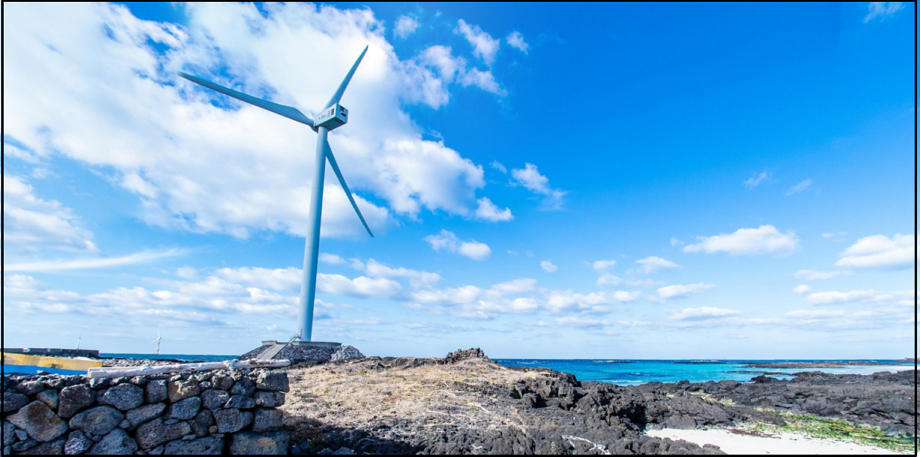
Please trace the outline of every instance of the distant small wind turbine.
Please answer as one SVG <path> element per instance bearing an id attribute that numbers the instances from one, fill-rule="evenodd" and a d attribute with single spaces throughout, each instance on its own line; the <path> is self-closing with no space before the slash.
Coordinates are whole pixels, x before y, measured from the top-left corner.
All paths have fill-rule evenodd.
<path id="1" fill-rule="evenodd" d="M 81 341 L 82 339 L 82 335 L 80 335 L 79 337 L 78 335 L 78 339 L 77 343 L 76 348 L 78 351 L 80 348 Z"/>
<path id="2" fill-rule="evenodd" d="M 313 186 L 310 204 L 303 269 L 302 286 L 299 303 L 300 309 L 298 336 L 301 341 L 311 341 L 315 296 L 324 177 L 327 158 L 346 195 L 368 233 L 373 236 L 346 183 L 333 154 L 327 138 L 328 132 L 347 123 L 348 110 L 339 104 L 347 86 L 368 49 L 366 46 L 332 97 L 315 119 L 311 119 L 295 108 L 278 104 L 239 92 L 182 72 L 177 73 L 183 78 L 226 95 L 306 125 L 318 133 L 316 149 Z"/>
<path id="3" fill-rule="evenodd" d="M 155 354 L 158 355 L 160 354 L 160 343 L 162 339 L 160 335 L 160 331 L 158 329 L 157 334 L 157 338 L 151 342 L 151 344 L 156 343 L 156 350 Z"/>

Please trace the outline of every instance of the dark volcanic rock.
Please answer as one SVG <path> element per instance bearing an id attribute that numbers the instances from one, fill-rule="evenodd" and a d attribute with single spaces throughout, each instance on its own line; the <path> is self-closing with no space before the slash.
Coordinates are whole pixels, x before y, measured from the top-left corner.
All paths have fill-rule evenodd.
<path id="1" fill-rule="evenodd" d="M 56 440 L 38 444 L 38 445 L 20 453 L 20 455 L 61 455 L 65 440 L 62 438 Z"/>
<path id="2" fill-rule="evenodd" d="M 213 413 L 219 432 L 220 433 L 234 433 L 249 425 L 252 421 L 252 412 L 242 412 L 237 409 L 223 409 Z"/>
<path id="3" fill-rule="evenodd" d="M 171 419 L 188 420 L 194 418 L 198 413 L 200 409 L 202 401 L 200 397 L 191 397 L 179 401 L 170 405 L 168 408 L 166 416 Z"/>
<path id="4" fill-rule="evenodd" d="M 67 387 L 61 390 L 59 397 L 58 413 L 60 417 L 67 418 L 71 417 L 82 409 L 91 405 L 95 402 L 96 396 L 96 392 L 83 384 L 79 384 Z"/>
<path id="5" fill-rule="evenodd" d="M 169 382 L 167 386 L 169 402 L 174 403 L 187 398 L 199 395 L 200 391 L 199 383 L 197 379 L 193 377 L 186 379 L 181 379 Z"/>
<path id="6" fill-rule="evenodd" d="M 473 348 L 465 350 L 460 350 L 453 352 L 449 353 L 446 357 L 447 363 L 457 363 L 464 360 L 472 358 L 476 358 L 488 360 L 488 358 L 483 351 L 479 348 Z"/>
<path id="7" fill-rule="evenodd" d="M 94 442 L 81 431 L 72 431 L 69 435 L 64 445 L 63 452 L 67 455 L 77 455 L 82 454 L 89 450 Z"/>
<path id="8" fill-rule="evenodd" d="M 69 425 L 71 429 L 81 430 L 94 435 L 104 435 L 115 429 L 124 418 L 124 415 L 114 408 L 107 406 L 98 406 L 79 413 L 70 419 Z"/>
<path id="9" fill-rule="evenodd" d="M 260 390 L 273 391 L 280 391 L 285 392 L 289 391 L 289 381 L 286 373 L 277 371 L 263 370 L 258 376 L 256 383 L 256 388 Z"/>
<path id="10" fill-rule="evenodd" d="M 113 406 L 122 411 L 127 411 L 136 408 L 144 403 L 144 390 L 139 387 L 132 384 L 121 384 L 99 392 L 97 399 L 100 404 Z"/>
<path id="11" fill-rule="evenodd" d="M 165 454 L 170 455 L 221 455 L 223 451 L 224 445 L 224 440 L 212 437 L 205 437 L 187 441 L 173 441 L 166 444 L 165 450 Z"/>
<path id="12" fill-rule="evenodd" d="M 255 410 L 252 427 L 252 431 L 257 432 L 265 432 L 274 431 L 280 429 L 282 425 L 283 415 L 283 411 L 276 409 L 269 409 L 259 408 Z"/>
<path id="13" fill-rule="evenodd" d="M 289 433 L 284 431 L 268 433 L 260 433 L 246 432 L 234 434 L 231 438 L 230 451 L 231 455 L 286 455 L 288 450 L 289 438 Z"/>
<path id="14" fill-rule="evenodd" d="M 216 390 L 212 389 L 201 393 L 200 397 L 202 401 L 202 407 L 211 410 L 216 410 L 221 408 L 230 398 L 230 394 L 224 390 Z"/>
<path id="15" fill-rule="evenodd" d="M 28 397 L 22 394 L 11 392 L 3 392 L 2 413 L 14 412 L 28 404 Z"/>
<path id="16" fill-rule="evenodd" d="M 191 426 L 186 422 L 180 422 L 167 425 L 162 418 L 160 418 L 142 425 L 137 429 L 136 438 L 141 449 L 150 449 L 164 443 L 181 438 L 191 432 Z"/>
<path id="17" fill-rule="evenodd" d="M 235 408 L 238 409 L 251 409 L 255 407 L 255 400 L 251 397 L 240 395 L 233 395 L 229 399 L 224 406 L 224 408 L 231 409 Z"/>
<path id="18" fill-rule="evenodd" d="M 105 436 L 98 442 L 94 444 L 86 455 L 129 455 L 134 454 L 138 449 L 138 443 L 133 439 L 122 429 L 116 429 Z"/>
<path id="19" fill-rule="evenodd" d="M 261 391 L 257 391 L 254 395 L 254 401 L 256 406 L 267 407 L 277 407 L 283 405 L 285 400 L 285 394 L 281 392 Z"/>
<path id="20" fill-rule="evenodd" d="M 135 428 L 159 416 L 163 412 L 166 407 L 166 405 L 162 403 L 155 403 L 142 406 L 127 412 L 126 417 L 131 426 Z"/>
<path id="21" fill-rule="evenodd" d="M 145 387 L 145 399 L 147 403 L 156 403 L 164 401 L 168 398 L 167 381 L 165 380 L 150 380 Z"/>
<path id="22" fill-rule="evenodd" d="M 40 442 L 48 442 L 64 434 L 67 430 L 67 424 L 62 420 L 42 402 L 38 401 L 34 401 L 20 409 L 17 413 L 8 416 L 6 419 L 18 428 L 27 432 L 30 437 Z"/>
<path id="23" fill-rule="evenodd" d="M 53 410 L 57 409 L 58 405 L 59 397 L 58 391 L 54 390 L 47 390 L 37 393 L 35 399 L 41 401 Z"/>
<path id="24" fill-rule="evenodd" d="M 229 394 L 233 395 L 252 396 L 255 390 L 255 386 L 251 379 L 247 377 L 243 377 L 236 381 L 231 389 Z"/>
<path id="25" fill-rule="evenodd" d="M 201 410 L 190 424 L 194 433 L 199 437 L 208 436 L 210 427 L 215 424 L 213 413 L 209 410 Z"/>

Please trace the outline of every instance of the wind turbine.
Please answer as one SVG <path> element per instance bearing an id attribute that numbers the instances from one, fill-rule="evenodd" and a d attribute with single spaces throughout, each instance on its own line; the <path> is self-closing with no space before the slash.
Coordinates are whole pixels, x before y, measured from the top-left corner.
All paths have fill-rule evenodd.
<path id="1" fill-rule="evenodd" d="M 347 86 L 368 49 L 366 46 L 330 100 L 313 120 L 295 108 L 278 104 L 239 92 L 182 72 L 177 73 L 183 78 L 226 95 L 306 125 L 318 134 L 316 146 L 314 174 L 305 247 L 302 286 L 299 303 L 300 309 L 298 336 L 301 341 L 311 341 L 315 295 L 323 189 L 326 160 L 328 160 L 352 206 L 369 234 L 373 236 L 346 183 L 333 154 L 327 138 L 328 132 L 347 123 L 348 110 L 339 104 Z"/>
<path id="2" fill-rule="evenodd" d="M 156 343 L 156 355 L 160 355 L 160 343 L 162 339 L 160 335 L 160 331 L 158 329 L 157 334 L 157 338 L 150 343 Z"/>

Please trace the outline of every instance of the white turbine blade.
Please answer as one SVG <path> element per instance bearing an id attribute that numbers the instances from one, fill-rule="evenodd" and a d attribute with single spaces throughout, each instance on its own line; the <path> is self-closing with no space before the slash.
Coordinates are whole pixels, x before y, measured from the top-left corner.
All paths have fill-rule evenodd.
<path id="1" fill-rule="evenodd" d="M 368 49 L 367 45 L 362 52 L 353 66 L 348 73 L 335 93 L 327 104 L 326 104 L 324 108 L 327 108 L 335 104 L 339 103 L 343 95 L 346 88 Z"/>
<path id="2" fill-rule="evenodd" d="M 261 99 L 230 89 L 189 74 L 182 72 L 178 72 L 179 76 L 198 84 L 226 95 L 296 121 L 307 125 L 313 128 L 313 120 L 308 117 L 295 108 L 278 104 Z"/>
<path id="3" fill-rule="evenodd" d="M 358 207 L 346 183 L 342 174 L 332 153 L 328 140 L 324 142 L 324 152 L 345 193 L 352 205 L 361 221 L 371 237 L 374 237 Z"/>

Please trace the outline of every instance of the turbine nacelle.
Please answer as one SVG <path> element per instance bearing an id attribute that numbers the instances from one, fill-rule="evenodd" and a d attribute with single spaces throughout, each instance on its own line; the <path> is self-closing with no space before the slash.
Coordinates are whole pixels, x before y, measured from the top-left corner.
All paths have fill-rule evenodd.
<path id="1" fill-rule="evenodd" d="M 313 126 L 314 130 L 323 127 L 330 131 L 347 123 L 348 110 L 344 107 L 337 103 L 316 115 Z"/>

